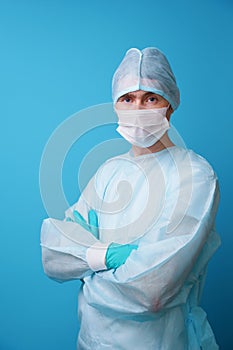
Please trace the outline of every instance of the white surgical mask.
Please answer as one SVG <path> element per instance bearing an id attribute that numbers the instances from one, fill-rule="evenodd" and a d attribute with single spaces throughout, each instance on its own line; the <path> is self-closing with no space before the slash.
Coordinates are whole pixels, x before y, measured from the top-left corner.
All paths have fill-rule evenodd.
<path id="1" fill-rule="evenodd" d="M 149 147 L 161 139 L 161 138 L 169 128 L 170 126 L 166 116 L 167 111 L 170 105 L 166 106 L 168 107 L 149 109 L 125 110 L 115 109 L 118 116 L 118 126 L 117 131 L 129 142 L 134 145 L 144 148 Z"/>

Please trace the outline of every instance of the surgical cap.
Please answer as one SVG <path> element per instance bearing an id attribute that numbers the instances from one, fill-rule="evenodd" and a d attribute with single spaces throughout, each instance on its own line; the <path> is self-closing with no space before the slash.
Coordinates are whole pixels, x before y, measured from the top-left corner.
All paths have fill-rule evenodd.
<path id="1" fill-rule="evenodd" d="M 132 48 L 127 51 L 125 56 L 114 74 L 112 82 L 112 95 L 114 103 L 123 95 L 130 92 L 140 90 L 152 92 L 162 96 L 164 98 L 169 102 L 174 110 L 179 106 L 180 100 L 180 95 L 176 80 L 169 63 L 164 54 L 156 48 L 150 47 L 140 50 L 136 48 Z"/>

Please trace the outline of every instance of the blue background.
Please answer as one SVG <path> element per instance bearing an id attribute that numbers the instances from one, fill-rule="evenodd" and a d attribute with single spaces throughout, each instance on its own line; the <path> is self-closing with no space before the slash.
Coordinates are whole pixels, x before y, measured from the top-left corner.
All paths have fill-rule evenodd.
<path id="1" fill-rule="evenodd" d="M 39 166 L 43 148 L 54 129 L 65 119 L 74 113 L 89 106 L 111 101 L 111 79 L 126 50 L 132 47 L 156 46 L 165 52 L 171 64 L 181 91 L 181 105 L 173 117 L 173 123 L 185 141 L 187 146 L 207 158 L 218 174 L 221 188 L 221 202 L 217 219 L 217 227 L 222 239 L 222 245 L 209 266 L 209 272 L 202 302 L 221 348 L 227 350 L 233 349 L 232 316 L 233 275 L 232 244 L 232 148 L 233 24 L 233 5 L 230 0 L 160 1 L 145 2 L 141 1 L 96 1 L 30 0 L 0 0 L 0 105 L 1 127 L 1 232 L 0 273 L 1 278 L 0 299 L 0 350 L 7 350 L 55 350 L 75 349 L 78 324 L 76 312 L 79 281 L 60 284 L 48 279 L 43 273 L 39 242 L 40 224 L 47 215 L 40 196 L 39 181 Z M 64 180 L 70 202 L 78 196 L 76 173 L 82 157 L 77 157 L 77 164 L 68 161 Z M 117 137 L 114 128 L 109 128 L 101 132 L 89 135 L 93 143 L 109 137 Z"/>

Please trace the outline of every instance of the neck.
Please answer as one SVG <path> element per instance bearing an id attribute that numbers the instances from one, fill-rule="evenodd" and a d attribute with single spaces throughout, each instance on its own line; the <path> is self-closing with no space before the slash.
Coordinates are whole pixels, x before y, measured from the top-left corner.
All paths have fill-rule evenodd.
<path id="1" fill-rule="evenodd" d="M 135 157 L 146 154 L 151 153 L 155 153 L 167 148 L 168 148 L 176 145 L 170 140 L 170 139 L 167 133 L 163 135 L 163 136 L 161 139 L 151 146 L 147 148 L 143 148 L 133 145 L 132 144 L 132 149 L 134 156 Z"/>

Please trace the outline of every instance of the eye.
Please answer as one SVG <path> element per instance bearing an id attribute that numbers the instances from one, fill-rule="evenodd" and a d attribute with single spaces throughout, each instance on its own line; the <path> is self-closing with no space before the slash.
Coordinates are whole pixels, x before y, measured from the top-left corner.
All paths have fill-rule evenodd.
<path id="1" fill-rule="evenodd" d="M 149 96 L 146 101 L 146 102 L 153 103 L 157 103 L 158 101 L 157 97 L 153 95 L 154 96 Z"/>
<path id="2" fill-rule="evenodd" d="M 130 97 L 126 97 L 125 99 L 124 97 L 124 102 L 128 103 L 132 100 L 131 99 Z"/>
<path id="3" fill-rule="evenodd" d="M 126 95 L 121 97 L 120 97 L 118 101 L 119 102 L 124 103 L 128 103 L 132 102 L 132 97 L 128 95 Z"/>

